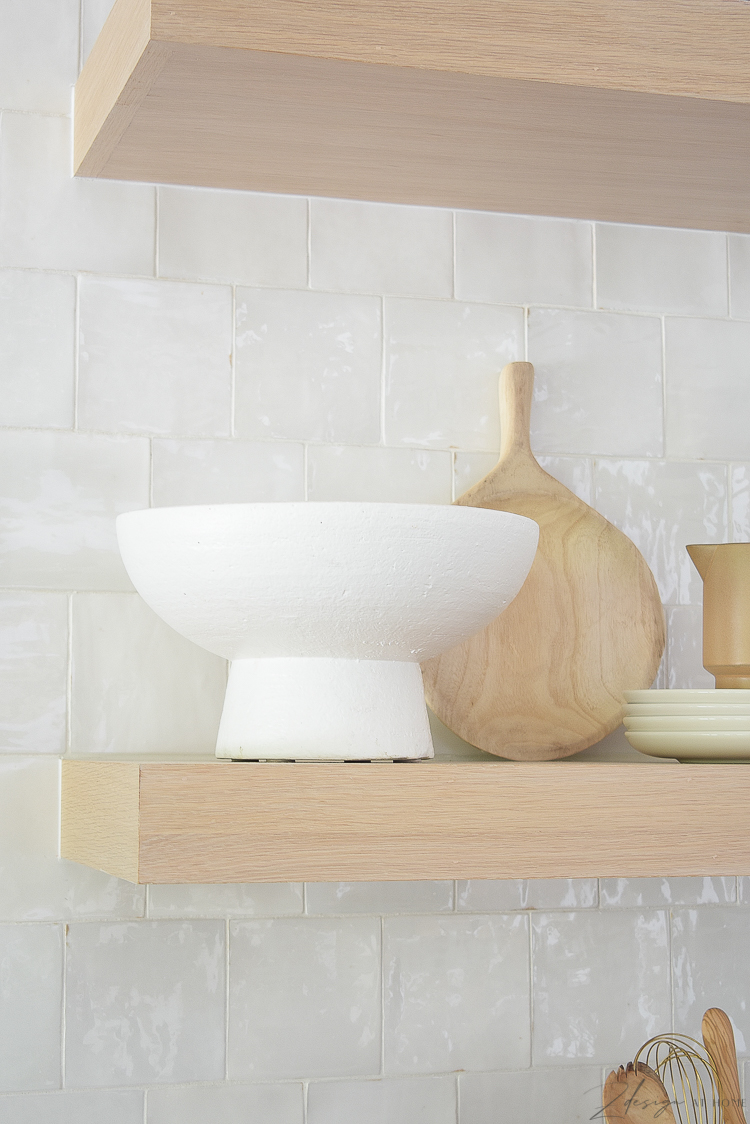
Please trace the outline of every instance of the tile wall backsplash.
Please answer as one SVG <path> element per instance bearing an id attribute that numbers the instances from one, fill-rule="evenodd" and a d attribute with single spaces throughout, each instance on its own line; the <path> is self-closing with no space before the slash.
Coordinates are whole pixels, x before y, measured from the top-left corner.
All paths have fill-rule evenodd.
<path id="1" fill-rule="evenodd" d="M 574 1124 L 593 1118 L 607 1068 L 626 1061 L 649 1035 L 669 1028 L 695 1034 L 705 1006 L 723 1004 L 733 1019 L 741 1054 L 750 1055 L 750 879 L 604 879 L 139 887 L 55 858 L 60 755 L 212 752 L 227 668 L 162 625 L 133 592 L 116 548 L 114 517 L 152 504 L 363 499 L 447 504 L 492 468 L 498 449 L 497 377 L 504 362 L 527 357 L 537 370 L 531 441 L 545 468 L 632 536 L 653 569 L 666 607 L 669 639 L 659 682 L 675 687 L 712 685 L 700 662 L 701 584 L 683 548 L 688 541 L 750 541 L 750 236 L 71 178 L 71 85 L 112 4 L 103 0 L 29 0 L 0 4 L 0 1098 L 2 1124 L 441 1124 Z"/>

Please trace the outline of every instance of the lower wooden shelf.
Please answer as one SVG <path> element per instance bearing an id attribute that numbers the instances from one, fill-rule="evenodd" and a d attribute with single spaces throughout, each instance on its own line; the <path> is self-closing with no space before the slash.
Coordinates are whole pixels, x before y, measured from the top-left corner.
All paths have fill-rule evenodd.
<path id="1" fill-rule="evenodd" d="M 62 766 L 62 856 L 138 883 L 189 883 L 586 877 L 692 876 L 750 874 L 750 770 L 738 766 L 592 762 L 437 761 L 414 763 L 286 763 L 65 760 Z"/>

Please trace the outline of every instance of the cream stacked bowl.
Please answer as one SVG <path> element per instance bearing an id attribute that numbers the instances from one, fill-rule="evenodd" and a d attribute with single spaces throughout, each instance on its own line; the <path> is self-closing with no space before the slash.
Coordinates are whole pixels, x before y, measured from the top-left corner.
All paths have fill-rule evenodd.
<path id="1" fill-rule="evenodd" d="M 625 691 L 626 705 L 624 723 L 627 738 L 634 748 L 647 755 L 689 762 L 750 762 L 750 689 L 652 689 Z"/>

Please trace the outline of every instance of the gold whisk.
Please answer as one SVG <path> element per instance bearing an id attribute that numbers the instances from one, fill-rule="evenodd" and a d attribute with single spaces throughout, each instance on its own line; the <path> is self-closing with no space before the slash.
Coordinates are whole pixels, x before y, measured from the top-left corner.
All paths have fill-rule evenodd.
<path id="1" fill-rule="evenodd" d="M 702 1043 L 686 1035 L 673 1034 L 656 1036 L 645 1043 L 635 1055 L 634 1066 L 644 1062 L 657 1074 L 665 1088 L 675 1115 L 680 1124 L 723 1124 L 718 1074 L 712 1058 Z M 658 1119 L 658 1110 L 654 1114 L 654 1120 Z"/>

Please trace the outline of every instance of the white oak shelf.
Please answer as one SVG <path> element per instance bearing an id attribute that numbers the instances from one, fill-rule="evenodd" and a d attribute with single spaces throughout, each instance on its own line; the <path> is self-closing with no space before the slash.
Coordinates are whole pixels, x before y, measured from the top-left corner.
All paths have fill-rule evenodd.
<path id="1" fill-rule="evenodd" d="M 750 3 L 736 0 L 571 0 L 367 0 L 117 0 L 75 87 L 75 167 L 78 175 L 526 213 L 750 232 Z"/>
<path id="2" fill-rule="evenodd" d="M 636 762 L 569 761 L 527 764 L 500 760 L 442 760 L 408 763 L 234 763 L 206 762 L 65 760 L 62 767 L 62 856 L 135 882 L 178 883 L 586 877 L 750 875 L 750 770 L 739 766 Z"/>

